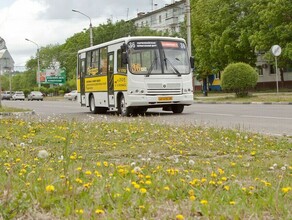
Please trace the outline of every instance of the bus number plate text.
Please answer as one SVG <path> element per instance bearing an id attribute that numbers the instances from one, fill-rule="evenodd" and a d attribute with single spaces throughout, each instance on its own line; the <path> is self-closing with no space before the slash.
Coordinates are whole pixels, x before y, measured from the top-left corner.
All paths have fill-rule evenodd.
<path id="1" fill-rule="evenodd" d="M 173 97 L 158 97 L 158 101 L 172 101 L 173 99 Z"/>

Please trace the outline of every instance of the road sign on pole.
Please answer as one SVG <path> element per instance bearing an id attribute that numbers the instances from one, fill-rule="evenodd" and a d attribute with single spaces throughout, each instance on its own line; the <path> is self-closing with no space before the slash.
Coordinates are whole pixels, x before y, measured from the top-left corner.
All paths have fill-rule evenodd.
<path id="1" fill-rule="evenodd" d="M 277 61 L 277 57 L 280 56 L 280 55 L 282 51 L 280 46 L 278 45 L 273 45 L 271 49 L 272 53 L 275 57 L 275 61 L 276 75 L 276 81 L 277 93 L 277 95 L 279 90 L 278 85 L 278 72 Z"/>

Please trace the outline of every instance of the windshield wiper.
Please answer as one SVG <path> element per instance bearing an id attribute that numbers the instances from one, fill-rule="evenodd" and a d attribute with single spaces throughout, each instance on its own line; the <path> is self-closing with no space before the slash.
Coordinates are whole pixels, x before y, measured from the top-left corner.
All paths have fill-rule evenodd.
<path id="1" fill-rule="evenodd" d="M 147 75 L 146 73 L 146 77 L 150 77 L 149 76 L 151 73 L 153 69 L 154 65 L 157 61 L 158 58 L 156 56 L 152 61 L 151 65 L 150 65 Z"/>
<path id="2" fill-rule="evenodd" d="M 181 76 L 181 74 L 177 69 L 170 61 L 169 59 L 165 57 L 164 59 L 166 68 L 167 68 L 167 61 L 168 61 L 171 67 L 178 76 Z"/>

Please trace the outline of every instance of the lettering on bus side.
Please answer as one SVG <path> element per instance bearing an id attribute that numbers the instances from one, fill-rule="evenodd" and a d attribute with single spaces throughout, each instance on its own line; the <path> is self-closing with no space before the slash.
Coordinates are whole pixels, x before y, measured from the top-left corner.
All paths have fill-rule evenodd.
<path id="1" fill-rule="evenodd" d="M 114 77 L 114 90 L 117 91 L 126 91 L 127 89 L 127 76 L 123 74 L 115 74 Z"/>
<path id="2" fill-rule="evenodd" d="M 107 76 L 99 76 L 101 77 L 87 78 L 85 80 L 85 90 L 86 92 L 103 91 L 107 91 Z"/>

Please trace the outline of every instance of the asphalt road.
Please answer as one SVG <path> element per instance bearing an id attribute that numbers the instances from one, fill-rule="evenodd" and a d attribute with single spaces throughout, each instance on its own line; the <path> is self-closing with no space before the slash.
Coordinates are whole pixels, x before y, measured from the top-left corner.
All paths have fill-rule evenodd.
<path id="1" fill-rule="evenodd" d="M 281 136 L 284 135 L 292 136 L 292 105 L 284 105 L 251 104 L 208 104 L 196 103 L 191 106 L 185 107 L 183 114 L 174 114 L 170 112 L 165 112 L 160 109 L 148 109 L 145 117 L 138 116 L 136 117 L 121 117 L 113 113 L 109 113 L 101 115 L 95 115 L 90 113 L 88 108 L 80 106 L 79 102 L 69 101 L 2 101 L 2 105 L 34 110 L 36 114 L 32 117 L 53 118 L 51 117 L 72 118 L 80 120 L 101 121 L 122 121 L 145 120 L 155 123 L 161 123 L 175 125 L 189 125 L 210 126 L 218 128 L 229 128 L 244 131 L 248 131 Z"/>

